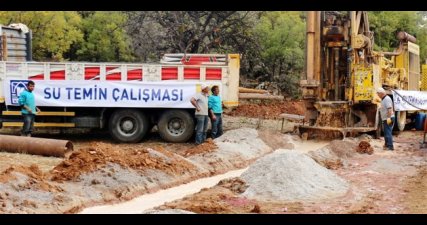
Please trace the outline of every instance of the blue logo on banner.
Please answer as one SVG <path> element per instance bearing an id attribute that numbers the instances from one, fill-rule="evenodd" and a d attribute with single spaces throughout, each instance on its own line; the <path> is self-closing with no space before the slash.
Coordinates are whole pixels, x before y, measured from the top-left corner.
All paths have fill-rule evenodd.
<path id="1" fill-rule="evenodd" d="M 11 101 L 12 105 L 18 105 L 19 97 L 20 93 L 28 88 L 27 87 L 28 80 L 10 80 L 10 93 Z"/>

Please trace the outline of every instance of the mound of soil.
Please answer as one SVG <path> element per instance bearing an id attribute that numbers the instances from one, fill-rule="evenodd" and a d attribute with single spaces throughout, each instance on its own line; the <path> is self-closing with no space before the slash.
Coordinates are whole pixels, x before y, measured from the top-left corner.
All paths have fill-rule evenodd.
<path id="1" fill-rule="evenodd" d="M 24 184 L 28 189 L 30 188 L 34 188 L 37 190 L 39 190 L 51 192 L 55 192 L 62 191 L 62 189 L 56 186 L 52 185 L 47 182 L 47 178 L 45 174 L 41 171 L 37 165 L 34 164 L 28 167 L 22 166 L 12 166 L 7 169 L 0 174 L 0 182 L 2 183 L 6 183 L 11 181 L 16 180 L 16 173 L 20 173 L 28 177 L 28 181 Z"/>
<path id="2" fill-rule="evenodd" d="M 301 101 L 277 101 L 272 103 L 250 104 L 245 104 L 239 105 L 236 109 L 231 112 L 226 114 L 233 116 L 240 116 L 256 118 L 271 119 L 275 119 L 279 118 L 279 115 L 283 113 L 292 114 L 304 115 L 305 109 L 304 103 Z"/>
<path id="3" fill-rule="evenodd" d="M 368 141 L 361 141 L 356 149 L 357 152 L 361 154 L 366 154 L 364 153 L 371 155 L 373 154 L 374 150 L 373 148 Z"/>
<path id="4" fill-rule="evenodd" d="M 356 154 L 354 149 L 356 148 L 356 144 L 354 142 L 350 141 L 334 140 L 328 145 L 322 148 L 310 152 L 307 154 L 319 164 L 329 169 L 336 170 L 342 167 L 346 164 L 348 158 L 352 157 Z"/>
<path id="5" fill-rule="evenodd" d="M 212 152 L 218 149 L 218 148 L 214 142 L 213 139 L 209 138 L 205 142 L 201 144 L 186 150 L 183 154 L 183 156 L 189 156 L 198 154 L 202 154 Z"/>
<path id="6" fill-rule="evenodd" d="M 69 158 L 54 168 L 51 172 L 53 181 L 76 180 L 81 174 L 85 173 L 92 172 L 104 166 L 109 162 L 119 164 L 119 165 L 137 170 L 153 169 L 160 170 L 172 175 L 181 174 L 187 171 L 190 171 L 196 167 L 190 163 L 179 158 L 175 155 L 159 147 L 155 150 L 150 148 L 144 149 L 134 149 L 130 147 L 126 148 L 118 149 L 110 144 L 100 143 L 93 142 L 89 147 L 81 149 L 72 153 Z"/>

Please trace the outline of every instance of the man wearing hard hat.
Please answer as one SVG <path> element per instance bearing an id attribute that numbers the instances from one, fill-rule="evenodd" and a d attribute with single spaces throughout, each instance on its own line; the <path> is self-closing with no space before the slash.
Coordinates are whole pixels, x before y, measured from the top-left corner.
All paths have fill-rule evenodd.
<path id="1" fill-rule="evenodd" d="M 207 85 L 203 84 L 201 86 L 201 93 L 197 93 L 194 97 L 191 98 L 191 102 L 194 107 L 196 108 L 195 112 L 195 116 L 197 121 L 196 127 L 196 131 L 195 144 L 199 144 L 203 143 L 206 139 L 209 119 L 208 114 L 208 102 L 209 88 Z"/>
<path id="2" fill-rule="evenodd" d="M 377 91 L 377 95 L 382 99 L 381 101 L 380 114 L 383 126 L 384 132 L 385 145 L 383 147 L 384 150 L 394 150 L 393 144 L 392 133 L 393 128 L 395 121 L 393 105 L 393 103 L 391 99 L 386 93 L 386 91 L 382 88 L 378 88 Z"/>

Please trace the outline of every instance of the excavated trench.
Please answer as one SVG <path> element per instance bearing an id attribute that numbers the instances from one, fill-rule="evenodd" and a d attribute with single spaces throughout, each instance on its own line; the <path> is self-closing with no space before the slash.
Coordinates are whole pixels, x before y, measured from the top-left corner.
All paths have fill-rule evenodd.
<path id="1" fill-rule="evenodd" d="M 224 179 L 236 177 L 240 176 L 247 168 L 244 169 L 236 170 L 228 172 L 224 174 L 214 176 L 193 181 L 192 182 L 175 187 L 158 191 L 158 192 L 141 196 L 133 199 L 127 202 L 111 205 L 96 206 L 94 207 L 86 208 L 79 213 L 83 214 L 133 214 L 142 213 L 146 210 L 162 205 L 168 202 L 180 199 L 188 195 L 196 193 L 205 188 L 209 188 L 214 186 L 220 181 Z"/>
<path id="2" fill-rule="evenodd" d="M 142 213 L 147 210 L 160 206 L 166 203 L 181 199 L 185 197 L 199 192 L 202 190 L 213 187 L 218 184 L 221 180 L 238 177 L 248 169 L 248 166 L 247 168 L 227 172 L 227 173 L 210 177 L 196 180 L 189 183 L 156 192 L 151 194 L 147 194 L 133 199 L 129 201 L 117 204 L 97 206 L 84 209 L 79 213 L 86 214 L 112 214 L 110 213 L 125 214 Z M 321 148 L 329 143 L 325 141 L 316 142 L 318 141 L 306 141 L 302 142 L 297 140 L 298 141 L 291 141 L 289 144 L 294 145 L 290 149 L 296 149 L 301 152 L 304 153 Z M 269 135 L 269 139 L 274 139 L 275 136 L 268 132 L 261 135 Z M 278 147 L 280 142 L 278 141 L 276 135 L 276 141 L 270 144 Z"/>

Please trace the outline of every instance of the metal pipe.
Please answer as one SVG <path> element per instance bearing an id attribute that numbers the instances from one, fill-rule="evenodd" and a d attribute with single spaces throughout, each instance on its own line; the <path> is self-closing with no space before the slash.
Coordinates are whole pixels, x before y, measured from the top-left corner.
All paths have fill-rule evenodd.
<path id="1" fill-rule="evenodd" d="M 416 38 L 413 36 L 403 31 L 399 31 L 401 32 L 398 32 L 397 36 L 398 40 L 403 41 L 409 41 L 413 43 L 416 43 Z"/>
<path id="2" fill-rule="evenodd" d="M 398 50 L 394 52 L 381 52 L 383 55 L 388 56 L 397 56 L 401 54 L 402 54 L 403 50 L 403 44 L 401 41 L 398 49 Z"/>
<path id="3" fill-rule="evenodd" d="M 335 95 L 335 99 L 336 101 L 339 100 L 339 88 L 340 90 L 339 81 L 339 48 L 335 48 L 333 49 L 334 51 L 334 83 L 335 89 L 334 87 Z"/>
<path id="4" fill-rule="evenodd" d="M 307 14 L 306 40 L 306 79 L 311 81 L 314 77 L 314 56 L 315 36 L 315 30 L 316 12 L 312 11 L 308 11 Z"/>
<path id="5" fill-rule="evenodd" d="M 389 56 L 396 56 L 400 55 L 403 51 L 404 45 L 403 47 L 404 42 L 408 42 L 416 43 L 416 38 L 413 36 L 403 31 L 399 31 L 397 35 L 397 39 L 400 40 L 399 47 L 397 51 L 391 52 L 382 52 L 382 54 Z"/>
<path id="6" fill-rule="evenodd" d="M 61 157 L 65 157 L 65 154 L 73 150 L 73 145 L 70 141 L 66 140 L 61 140 L 41 138 L 28 137 L 5 135 L 0 135 L 0 151 L 4 151 L 14 153 L 24 153 L 37 155 L 50 156 Z"/>

